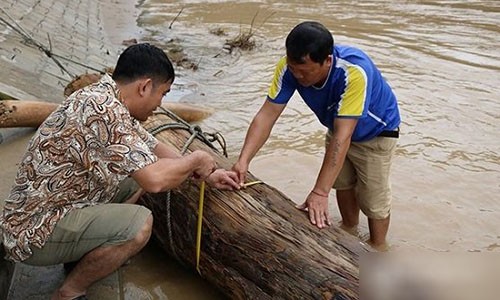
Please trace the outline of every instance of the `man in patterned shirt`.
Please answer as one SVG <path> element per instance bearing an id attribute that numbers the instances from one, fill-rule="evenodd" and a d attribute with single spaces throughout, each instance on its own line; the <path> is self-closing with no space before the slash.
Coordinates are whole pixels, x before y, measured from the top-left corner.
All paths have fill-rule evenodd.
<path id="1" fill-rule="evenodd" d="M 332 187 L 336 189 L 337 200 L 344 229 L 354 230 L 358 225 L 360 208 L 367 217 L 370 233 L 369 243 L 381 250 L 385 248 L 390 215 L 391 189 L 389 179 L 390 168 L 399 132 L 400 117 L 396 97 L 370 58 L 362 51 L 353 47 L 334 45 L 332 34 L 322 25 L 316 22 L 303 22 L 295 27 L 289 34 L 286 40 L 286 56 L 279 60 L 267 98 L 260 110 L 254 118 L 248 130 L 238 161 L 232 168 L 239 174 L 240 182 L 244 182 L 249 163 L 268 138 L 272 128 L 294 92 L 297 91 L 322 124 L 328 129 L 325 156 L 315 184 L 305 201 L 299 208 L 308 211 L 310 222 L 320 228 L 330 225 L 328 206 L 329 191 Z"/>
<path id="2" fill-rule="evenodd" d="M 208 184 L 218 188 L 231 189 L 239 187 L 236 173 L 221 169 L 215 170 L 215 161 L 207 152 L 195 151 L 183 157 L 150 134 L 138 123 L 147 119 L 160 104 L 162 99 L 169 90 L 174 79 L 174 68 L 162 49 L 148 44 L 138 44 L 128 48 L 120 55 L 112 78 L 105 74 L 100 82 L 77 91 L 67 98 L 47 119 L 40 127 L 31 140 L 19 168 L 15 183 L 5 204 L 0 224 L 3 230 L 4 244 L 9 259 L 32 265 L 49 265 L 80 260 L 74 269 L 70 272 L 62 285 L 53 295 L 52 299 L 85 299 L 86 289 L 94 282 L 110 274 L 145 246 L 150 237 L 153 218 L 148 208 L 133 204 L 144 191 L 156 193 L 174 188 L 191 176 L 206 180 Z M 136 182 L 141 188 L 128 194 L 118 191 L 123 180 Z"/>

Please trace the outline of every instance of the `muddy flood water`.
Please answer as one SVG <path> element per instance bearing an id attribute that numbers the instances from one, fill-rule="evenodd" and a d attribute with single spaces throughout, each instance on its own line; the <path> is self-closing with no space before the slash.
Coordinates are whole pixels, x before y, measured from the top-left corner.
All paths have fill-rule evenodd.
<path id="1" fill-rule="evenodd" d="M 284 40 L 291 28 L 301 21 L 318 20 L 332 31 L 336 43 L 353 45 L 365 50 L 379 67 L 398 97 L 402 117 L 401 134 L 392 171 L 393 205 L 389 235 L 390 251 L 409 249 L 468 252 L 500 252 L 500 50 L 500 1 L 399 1 L 393 0 L 365 1 L 248 1 L 198 0 L 172 1 L 144 0 L 138 6 L 139 40 L 152 42 L 167 49 L 174 43 L 182 48 L 188 59 L 197 65 L 197 70 L 176 67 L 178 75 L 172 91 L 164 101 L 180 101 L 213 108 L 215 113 L 200 124 L 206 132 L 220 131 L 226 139 L 230 159 L 237 159 L 249 123 L 265 99 L 275 64 L 284 53 Z M 296 94 L 277 123 L 270 139 L 251 164 L 250 171 L 258 177 L 279 189 L 297 203 L 303 202 L 314 183 L 323 157 L 324 129 Z M 127 299 L 221 299 L 221 294 L 202 280 L 191 270 L 184 270 L 153 245 L 137 258 L 141 263 L 125 267 L 124 278 Z M 223 49 L 225 41 L 250 30 L 253 17 L 252 33 L 256 44 L 253 50 L 234 49 L 231 53 Z M 330 210 L 335 226 L 340 220 L 333 191 L 330 198 Z M 369 237 L 366 221 L 362 215 L 359 231 L 360 240 Z"/>
<path id="2" fill-rule="evenodd" d="M 393 191 L 393 207 L 389 235 L 390 251 L 421 249 L 440 251 L 476 252 L 500 252 L 500 51 L 500 2 L 494 1 L 333 1 L 174 1 L 146 0 L 139 7 L 140 13 L 137 21 L 142 33 L 141 38 L 168 47 L 173 43 L 179 44 L 189 59 L 198 65 L 197 71 L 177 67 L 179 75 L 171 95 L 167 95 L 165 101 L 183 101 L 213 108 L 217 112 L 201 124 L 205 131 L 220 131 L 226 138 L 230 157 L 236 160 L 250 121 L 264 101 L 276 61 L 284 54 L 284 40 L 290 29 L 300 21 L 319 20 L 332 31 L 336 43 L 354 45 L 368 52 L 397 94 L 403 121 L 392 177 Z M 270 139 L 251 164 L 250 171 L 283 192 L 296 202 L 302 202 L 313 185 L 322 160 L 324 130 L 298 96 L 294 97 L 275 127 Z M 161 275 L 156 271 L 155 284 L 141 284 L 139 272 L 129 276 L 128 289 L 146 297 L 166 299 L 190 299 L 202 291 L 204 299 L 217 299 L 221 296 L 194 276 L 181 273 Z M 256 47 L 250 51 L 235 49 L 230 53 L 223 50 L 225 41 L 251 29 Z M 332 191 L 330 199 L 330 208 L 335 225 L 340 219 Z M 362 216 L 359 231 L 361 240 L 369 237 L 366 221 Z M 162 256 L 161 251 L 149 250 L 157 261 L 150 265 L 157 265 Z M 159 269 L 169 269 L 172 262 L 168 262 Z M 183 282 L 179 286 L 172 281 L 177 278 Z M 215 35 L 216 30 L 225 35 Z"/>

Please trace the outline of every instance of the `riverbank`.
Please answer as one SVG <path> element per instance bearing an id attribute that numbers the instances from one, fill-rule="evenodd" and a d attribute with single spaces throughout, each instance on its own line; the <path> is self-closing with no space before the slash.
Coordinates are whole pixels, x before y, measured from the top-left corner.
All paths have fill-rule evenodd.
<path id="1" fill-rule="evenodd" d="M 138 13 L 134 9 L 136 0 L 121 0 L 113 4 L 101 0 L 25 1 L 7 0 L 0 5 L 0 40 L 2 44 L 0 48 L 0 92 L 1 98 L 11 98 L 23 100 L 39 100 L 60 103 L 63 99 L 63 88 L 76 76 L 86 73 L 103 71 L 106 67 L 113 66 L 123 46 L 115 39 L 138 32 L 134 20 Z M 27 132 L 19 129 L 0 129 L 0 139 L 2 143 Z M 126 19 L 130 25 L 124 25 Z"/>

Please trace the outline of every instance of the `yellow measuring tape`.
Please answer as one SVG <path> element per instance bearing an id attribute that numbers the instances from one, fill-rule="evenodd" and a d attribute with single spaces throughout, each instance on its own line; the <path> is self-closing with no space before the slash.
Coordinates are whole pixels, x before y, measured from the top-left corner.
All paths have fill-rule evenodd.
<path id="1" fill-rule="evenodd" d="M 201 250 L 201 236 L 202 232 L 203 210 L 203 206 L 205 190 L 205 181 L 202 181 L 200 187 L 200 191 L 199 202 L 197 226 L 196 245 L 196 269 L 201 276 L 200 268 L 199 270 L 199 265 Z M 249 182 L 242 185 L 243 189 L 244 188 L 257 184 L 263 183 L 262 181 L 258 180 L 257 181 Z"/>
<path id="2" fill-rule="evenodd" d="M 205 186 L 205 181 L 201 181 L 200 192 L 199 202 L 198 217 L 197 227 L 196 246 L 196 269 L 201 276 L 201 273 L 199 268 L 199 264 L 201 248 L 201 235 L 202 231 L 203 209 L 204 196 Z"/>
<path id="3" fill-rule="evenodd" d="M 257 181 L 249 182 L 242 185 L 242 189 L 243 188 L 249 187 L 256 184 L 264 183 L 262 181 L 258 180 Z"/>

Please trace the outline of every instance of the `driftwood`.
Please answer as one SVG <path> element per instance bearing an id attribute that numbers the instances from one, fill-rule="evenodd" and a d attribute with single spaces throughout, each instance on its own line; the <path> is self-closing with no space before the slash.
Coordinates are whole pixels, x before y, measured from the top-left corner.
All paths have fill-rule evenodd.
<path id="1" fill-rule="evenodd" d="M 58 104 L 54 103 L 38 101 L 3 100 L 0 100 L 0 128 L 23 127 L 37 127 L 57 108 Z M 197 122 L 202 120 L 211 115 L 213 111 L 208 108 L 196 107 L 192 105 L 181 103 L 163 103 L 162 107 L 173 112 L 187 122 Z"/>
<path id="2" fill-rule="evenodd" d="M 32 101 L 4 100 L 0 101 L 0 128 L 21 127 L 38 127 L 57 106 L 57 104 L 48 102 Z"/>
<path id="3" fill-rule="evenodd" d="M 232 299 L 358 299 L 359 275 L 358 259 L 361 254 L 371 251 L 368 247 L 335 226 L 321 230 L 310 224 L 304 212 L 295 208 L 295 204 L 281 192 L 263 182 L 238 191 L 222 191 L 207 187 L 205 192 L 200 263 L 200 274 Z M 196 227 L 200 184 L 193 180 L 189 180 L 169 193 L 147 194 L 140 200 L 153 211 L 154 219 L 154 235 L 166 252 L 194 271 L 196 260 Z M 155 134 L 158 139 L 179 149 L 183 148 L 191 133 L 181 129 L 172 130 L 168 129 Z M 201 149 L 213 154 L 219 166 L 228 169 L 232 166 L 230 161 L 197 139 L 188 147 L 189 151 Z M 169 116 L 155 115 L 143 124 L 151 131 L 174 121 Z M 257 179 L 250 173 L 248 181 Z"/>
<path id="4" fill-rule="evenodd" d="M 77 90 L 78 90 L 86 86 L 99 81 L 102 76 L 102 74 L 96 73 L 91 73 L 87 74 L 84 74 L 80 75 L 75 78 L 70 82 L 67 84 L 64 90 L 64 96 L 67 97 Z"/>

